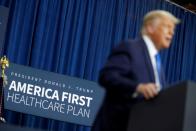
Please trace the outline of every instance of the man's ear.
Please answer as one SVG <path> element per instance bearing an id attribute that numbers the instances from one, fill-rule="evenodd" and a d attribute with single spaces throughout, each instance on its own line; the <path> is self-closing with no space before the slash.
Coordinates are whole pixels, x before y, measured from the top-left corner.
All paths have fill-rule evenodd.
<path id="1" fill-rule="evenodd" d="M 153 34 L 154 33 L 154 29 L 153 25 L 152 25 L 148 23 L 146 26 L 146 30 L 149 34 Z"/>

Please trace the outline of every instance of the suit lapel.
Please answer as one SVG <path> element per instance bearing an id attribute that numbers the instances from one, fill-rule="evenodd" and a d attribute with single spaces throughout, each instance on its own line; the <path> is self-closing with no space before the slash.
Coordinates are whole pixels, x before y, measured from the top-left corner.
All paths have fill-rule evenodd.
<path id="1" fill-rule="evenodd" d="M 155 78 L 153 68 L 150 57 L 147 47 L 143 39 L 141 38 L 140 37 L 140 42 L 138 43 L 141 43 L 141 46 L 144 53 L 144 58 L 145 62 L 148 72 L 150 79 L 152 82 L 155 82 Z"/>

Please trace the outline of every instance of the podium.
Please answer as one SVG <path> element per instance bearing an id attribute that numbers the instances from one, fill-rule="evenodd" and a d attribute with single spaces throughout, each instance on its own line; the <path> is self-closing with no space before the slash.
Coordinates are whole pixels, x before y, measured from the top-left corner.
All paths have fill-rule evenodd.
<path id="1" fill-rule="evenodd" d="M 157 97 L 151 100 L 147 101 L 143 101 L 138 103 L 134 105 L 130 112 L 129 122 L 128 125 L 128 130 L 126 131 L 196 131 L 196 84 L 190 81 L 186 81 L 172 86 L 161 92 L 160 93 Z"/>

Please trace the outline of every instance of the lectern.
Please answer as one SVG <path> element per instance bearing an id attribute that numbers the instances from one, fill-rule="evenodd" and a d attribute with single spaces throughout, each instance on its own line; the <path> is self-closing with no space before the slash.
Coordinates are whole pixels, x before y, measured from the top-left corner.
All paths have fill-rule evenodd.
<path id="1" fill-rule="evenodd" d="M 126 131 L 196 131 L 196 84 L 190 81 L 186 81 L 172 86 L 161 92 L 156 98 L 149 101 L 143 101 L 139 103 L 135 104 L 130 112 L 129 122 L 128 125 L 128 130 Z"/>

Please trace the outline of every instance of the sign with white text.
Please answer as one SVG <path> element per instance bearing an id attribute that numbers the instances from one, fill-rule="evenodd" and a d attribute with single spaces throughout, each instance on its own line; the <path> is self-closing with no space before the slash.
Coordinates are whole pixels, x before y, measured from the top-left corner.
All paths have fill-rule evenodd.
<path id="1" fill-rule="evenodd" d="M 39 116 L 53 119 L 63 121 L 74 123 L 82 125 L 91 126 L 95 118 L 104 97 L 104 90 L 94 82 L 76 78 L 67 76 L 45 71 L 10 63 L 10 67 L 6 69 L 6 73 L 8 80 L 8 82 L 4 90 L 5 95 L 4 98 L 5 108 L 10 110 Z"/>

